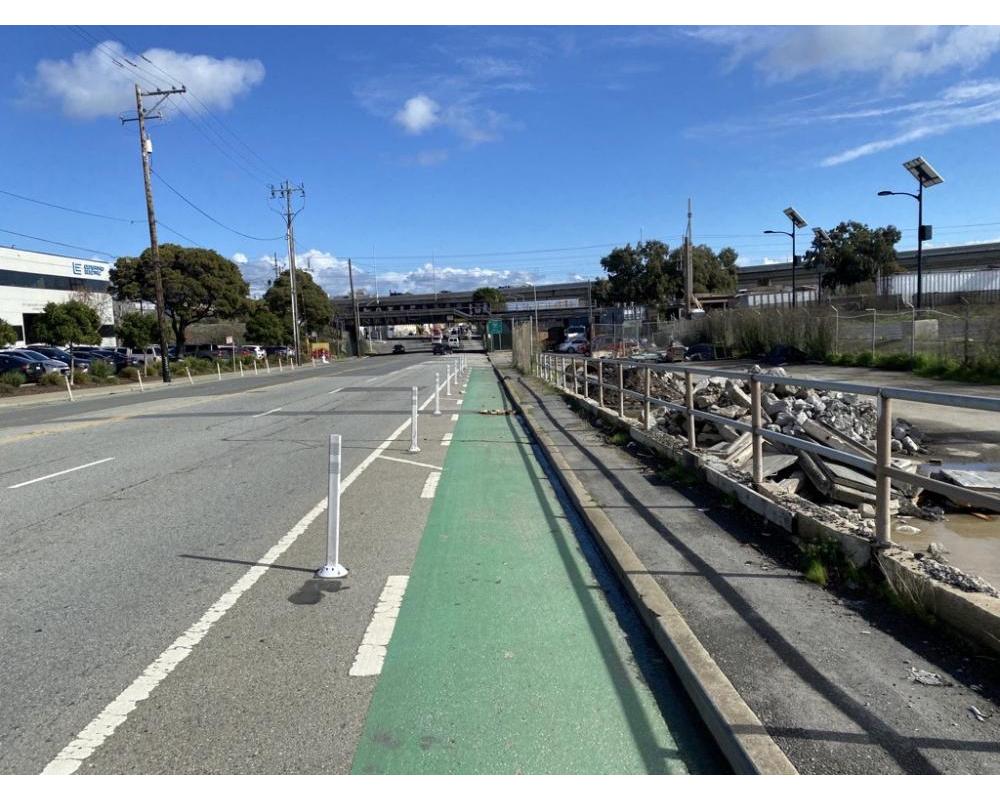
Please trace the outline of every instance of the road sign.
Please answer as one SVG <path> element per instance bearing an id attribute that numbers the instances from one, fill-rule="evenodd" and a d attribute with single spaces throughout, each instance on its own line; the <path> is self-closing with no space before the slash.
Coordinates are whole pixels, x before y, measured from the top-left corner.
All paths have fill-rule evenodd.
<path id="1" fill-rule="evenodd" d="M 502 326 L 502 320 L 488 320 L 487 327 L 487 332 L 489 335 L 498 334 L 502 334 L 503 327 Z"/>
<path id="2" fill-rule="evenodd" d="M 233 338 L 232 336 L 227 336 L 226 339 L 226 344 L 230 345 L 234 343 Z"/>

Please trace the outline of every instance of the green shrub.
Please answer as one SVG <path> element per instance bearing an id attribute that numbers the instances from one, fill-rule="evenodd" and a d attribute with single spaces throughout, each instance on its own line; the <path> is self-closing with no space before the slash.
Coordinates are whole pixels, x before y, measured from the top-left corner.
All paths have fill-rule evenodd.
<path id="1" fill-rule="evenodd" d="M 13 370 L 0 374 L 0 384 L 15 388 L 18 388 L 26 382 L 25 376 L 20 371 Z"/>
<path id="2" fill-rule="evenodd" d="M 39 385 L 46 386 L 65 386 L 65 380 L 62 374 L 57 372 L 52 372 L 44 375 L 38 381 Z"/>
<path id="3" fill-rule="evenodd" d="M 126 367 L 119 370 L 118 377 L 123 380 L 134 382 L 138 381 L 138 370 L 134 367 Z"/>
<path id="4" fill-rule="evenodd" d="M 96 358 L 90 363 L 90 376 L 95 380 L 100 381 L 108 377 L 112 374 L 112 370 L 108 363 L 100 359 Z"/>
<path id="5" fill-rule="evenodd" d="M 854 365 L 861 367 L 870 367 L 874 366 L 875 361 L 874 357 L 870 351 L 865 351 L 865 352 L 857 354 L 854 360 Z"/>
<path id="6" fill-rule="evenodd" d="M 73 373 L 72 382 L 76 385 L 90 384 L 92 381 L 90 374 L 77 369 Z"/>
<path id="7" fill-rule="evenodd" d="M 6 396 L 17 393 L 17 388 L 8 384 L 0 382 L 0 396 Z"/>

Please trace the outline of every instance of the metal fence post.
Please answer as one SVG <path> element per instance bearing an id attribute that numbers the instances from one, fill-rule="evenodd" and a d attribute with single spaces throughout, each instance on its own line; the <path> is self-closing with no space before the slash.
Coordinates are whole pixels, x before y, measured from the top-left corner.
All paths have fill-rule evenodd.
<path id="1" fill-rule="evenodd" d="M 693 379 L 690 371 L 685 370 L 685 386 L 687 417 L 686 421 L 688 441 L 688 445 L 691 450 L 697 449 L 696 439 L 694 409 L 694 402 Z"/>
<path id="2" fill-rule="evenodd" d="M 323 578 L 339 578 L 348 575 L 348 570 L 339 563 L 339 533 L 341 466 L 341 435 L 331 434 L 329 438 L 329 471 L 327 521 L 328 534 L 327 543 L 327 563 L 314 574 L 318 577 Z"/>
<path id="3" fill-rule="evenodd" d="M 754 485 L 760 486 L 763 482 L 763 439 L 761 431 L 763 421 L 762 412 L 762 387 L 757 375 L 750 375 L 751 387 L 752 435 L 752 478 Z"/>
<path id="4" fill-rule="evenodd" d="M 650 400 L 651 394 L 651 371 L 649 367 L 645 367 L 645 393 L 644 416 L 644 425 L 646 430 L 650 430 L 652 426 L 651 421 L 651 404 Z"/>
<path id="5" fill-rule="evenodd" d="M 878 400 L 878 412 L 876 442 L 876 499 L 875 503 L 876 523 L 876 547 L 883 548 L 891 546 L 891 517 L 890 513 L 891 479 L 887 472 L 891 465 L 891 432 L 892 428 L 891 411 L 892 406 L 891 398 L 884 396 L 880 392 Z"/>
<path id="6" fill-rule="evenodd" d="M 624 368 L 622 362 L 618 361 L 618 412 L 620 417 L 624 418 Z"/>
<path id="7" fill-rule="evenodd" d="M 573 380 L 573 395 L 579 396 L 580 392 L 579 391 L 577 371 L 577 359 L 574 357 L 570 357 L 570 362 Z"/>
<path id="8" fill-rule="evenodd" d="M 590 381 L 589 370 L 589 359 L 585 357 L 583 359 L 584 376 L 583 385 L 583 395 L 585 399 L 589 399 L 589 385 Z"/>
<path id="9" fill-rule="evenodd" d="M 420 448 L 418 444 L 418 387 L 414 386 L 412 389 L 411 414 L 411 443 L 408 452 L 412 453 L 416 453 L 420 452 Z"/>
<path id="10" fill-rule="evenodd" d="M 604 408 L 604 380 L 603 365 L 600 359 L 597 360 L 598 370 L 598 401 L 599 407 Z"/>

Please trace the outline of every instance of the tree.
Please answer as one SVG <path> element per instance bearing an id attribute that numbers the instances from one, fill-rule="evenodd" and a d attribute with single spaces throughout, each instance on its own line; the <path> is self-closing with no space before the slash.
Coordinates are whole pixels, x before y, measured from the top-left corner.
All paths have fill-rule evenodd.
<path id="1" fill-rule="evenodd" d="M 500 311 L 506 302 L 506 296 L 498 289 L 490 287 L 480 287 L 474 291 L 472 298 L 472 302 L 485 304 L 489 307 L 491 314 L 494 310 Z"/>
<path id="2" fill-rule="evenodd" d="M 123 315 L 115 329 L 117 336 L 121 339 L 123 346 L 134 349 L 144 349 L 158 340 L 157 321 L 155 315 L 136 312 L 130 312 Z"/>
<path id="3" fill-rule="evenodd" d="M 803 258 L 803 267 L 808 268 L 823 268 L 822 285 L 828 289 L 874 281 L 879 277 L 901 271 L 894 245 L 900 241 L 901 233 L 896 227 L 890 226 L 874 229 L 857 221 L 846 221 L 827 232 L 833 243 L 824 243 L 817 234 Z"/>
<path id="4" fill-rule="evenodd" d="M 35 321 L 36 335 L 47 344 L 60 347 L 68 344 L 71 349 L 71 370 L 75 368 L 72 347 L 79 344 L 99 344 L 101 339 L 100 331 L 101 321 L 98 312 L 87 303 L 77 300 L 71 300 L 60 304 L 49 302 Z"/>
<path id="5" fill-rule="evenodd" d="M 659 305 L 670 302 L 682 291 L 683 281 L 675 263 L 670 262 L 668 245 L 657 240 L 648 240 L 633 247 L 630 243 L 622 248 L 616 248 L 607 256 L 601 259 L 601 264 L 608 275 L 607 299 L 614 303 Z"/>
<path id="6" fill-rule="evenodd" d="M 164 293 L 164 310 L 175 336 L 178 353 L 183 354 L 186 330 L 191 324 L 212 316 L 228 319 L 241 319 L 249 309 L 248 286 L 235 264 L 214 251 L 201 248 L 187 248 L 172 244 L 164 244 L 159 247 Z M 137 258 L 119 258 L 110 273 L 112 291 L 116 299 L 155 302 L 155 286 L 151 249 L 147 249 Z"/>
<path id="7" fill-rule="evenodd" d="M 4 320 L 0 318 L 0 346 L 6 346 L 14 344 L 17 340 L 17 335 L 15 329 Z"/>
<path id="8" fill-rule="evenodd" d="M 284 345 L 288 339 L 288 332 L 281 319 L 261 304 L 256 306 L 247 319 L 246 328 L 246 338 L 251 342 L 263 345 Z"/>
<path id="9" fill-rule="evenodd" d="M 697 245 L 692 248 L 693 291 L 697 294 L 726 294 L 735 291 L 737 281 L 735 272 L 738 255 L 733 248 L 727 247 L 716 253 L 707 245 Z M 684 286 L 685 262 L 686 255 L 682 247 L 671 252 L 669 261 L 671 268 L 681 276 L 681 285 Z"/>
<path id="10" fill-rule="evenodd" d="M 332 317 L 332 308 L 329 296 L 313 279 L 308 272 L 296 269 L 296 289 L 298 297 L 298 314 L 300 323 L 308 331 L 324 331 L 329 328 Z M 288 333 L 287 341 L 293 341 L 292 331 L 290 278 L 289 271 L 283 271 L 263 296 L 263 301 L 270 312 L 284 322 Z"/>

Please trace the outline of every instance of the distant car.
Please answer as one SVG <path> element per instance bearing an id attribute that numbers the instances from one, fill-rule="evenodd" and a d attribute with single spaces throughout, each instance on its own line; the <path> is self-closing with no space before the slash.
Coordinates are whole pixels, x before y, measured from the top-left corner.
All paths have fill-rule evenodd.
<path id="1" fill-rule="evenodd" d="M 589 354 L 589 344 L 585 339 L 575 338 L 561 343 L 558 347 L 558 352 L 577 354 Z"/>
<path id="2" fill-rule="evenodd" d="M 40 353 L 49 358 L 62 362 L 68 367 L 72 364 L 74 368 L 82 372 L 88 372 L 91 361 L 80 353 L 76 353 L 75 356 L 63 349 L 44 345 L 30 345 L 27 349 Z"/>
<path id="3" fill-rule="evenodd" d="M 69 365 L 60 360 L 53 359 L 41 353 L 30 349 L 17 348 L 6 352 L 24 357 L 42 365 L 46 374 L 56 372 L 64 374 L 69 372 Z"/>
<path id="4" fill-rule="evenodd" d="M 6 351 L 0 353 L 0 374 L 11 372 L 18 372 L 23 375 L 27 381 L 37 381 L 39 377 L 45 373 L 44 368 L 41 363 L 34 361 L 23 356 Z"/>
<path id="5" fill-rule="evenodd" d="M 266 355 L 284 358 L 290 357 L 293 353 L 293 348 L 286 346 L 268 346 L 263 348 Z"/>
<path id="6" fill-rule="evenodd" d="M 451 354 L 452 350 L 448 345 L 442 342 L 434 342 L 432 349 L 432 353 L 435 355 L 442 355 Z"/>
<path id="7" fill-rule="evenodd" d="M 715 350 L 713 345 L 706 343 L 701 343 L 689 346 L 683 360 L 687 361 L 702 361 L 715 360 Z"/>
<path id="8" fill-rule="evenodd" d="M 240 354 L 243 356 L 253 356 L 255 360 L 262 360 L 266 355 L 263 347 L 256 345 L 245 345 L 240 348 Z"/>
<path id="9" fill-rule="evenodd" d="M 395 354 L 405 354 L 406 351 L 404 345 L 400 344 L 396 344 L 393 348 L 392 353 Z"/>
<path id="10" fill-rule="evenodd" d="M 461 349 L 462 347 L 460 338 L 457 335 L 453 334 L 449 336 L 448 345 L 452 350 Z"/>
<path id="11" fill-rule="evenodd" d="M 665 349 L 660 359 L 665 362 L 679 362 L 684 361 L 689 348 L 679 343 L 673 343 Z"/>
<path id="12" fill-rule="evenodd" d="M 569 326 L 565 329 L 564 336 L 566 341 L 570 341 L 576 339 L 586 338 L 586 326 Z"/>

